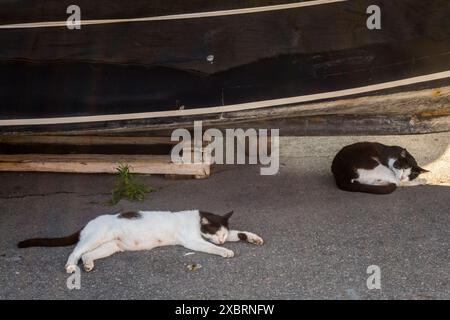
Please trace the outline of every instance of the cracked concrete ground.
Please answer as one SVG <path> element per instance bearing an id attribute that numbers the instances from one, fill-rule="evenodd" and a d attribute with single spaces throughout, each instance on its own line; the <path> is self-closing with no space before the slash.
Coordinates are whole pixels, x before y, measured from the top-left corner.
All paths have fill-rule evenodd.
<path id="1" fill-rule="evenodd" d="M 167 180 L 157 176 L 140 176 L 139 180 L 160 190 L 150 194 L 143 203 L 121 202 L 113 207 L 105 206 L 115 181 L 112 175 L 87 175 L 36 173 L 1 173 L 0 208 L 0 293 L 1 299 L 134 299 L 348 299 L 450 299 L 449 269 L 450 209 L 450 133 L 429 135 L 386 137 L 343 137 L 283 138 L 281 142 L 281 165 L 279 175 L 261 177 L 258 166 L 222 166 L 207 180 Z M 231 221 L 233 227 L 259 233 L 265 240 L 265 244 L 259 247 L 244 243 L 230 243 L 225 246 L 235 251 L 237 257 L 229 259 L 198 253 L 185 256 L 190 251 L 181 247 L 166 247 L 150 251 L 121 253 L 97 262 L 95 271 L 81 274 L 81 289 L 69 291 L 66 287 L 65 261 L 72 248 L 35 248 L 18 250 L 15 246 L 18 241 L 31 237 L 67 235 L 100 214 L 136 209 L 157 210 L 183 210 L 193 208 L 222 212 L 233 209 L 235 213 Z M 336 189 L 328 168 L 334 153 L 346 143 L 367 140 L 404 145 L 424 166 L 432 171 L 427 177 L 431 185 L 400 189 L 387 196 L 347 193 Z M 381 267 L 381 290 L 368 290 L 366 269 L 370 264 Z M 193 272 L 187 271 L 187 264 L 199 264 L 203 267 Z"/>

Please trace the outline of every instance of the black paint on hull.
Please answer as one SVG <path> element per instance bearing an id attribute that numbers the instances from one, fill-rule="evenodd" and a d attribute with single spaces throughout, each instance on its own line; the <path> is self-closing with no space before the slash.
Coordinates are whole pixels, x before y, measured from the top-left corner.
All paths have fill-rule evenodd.
<path id="1" fill-rule="evenodd" d="M 0 42 L 6 44 L 0 48 L 0 100 L 2 104 L 0 120 L 76 116 L 87 116 L 203 108 L 298 96 L 353 88 L 450 70 L 450 2 L 437 0 L 371 1 L 360 0 L 287 10 L 221 17 L 108 25 L 83 26 L 81 30 L 68 30 L 64 28 L 47 28 L 0 30 Z M 80 5 L 84 13 L 83 19 L 123 18 L 228 9 L 244 6 L 242 1 L 219 5 L 205 1 L 183 2 L 175 1 L 173 8 L 156 1 L 147 7 L 142 0 L 130 6 L 124 5 L 120 13 L 118 1 L 101 1 L 103 10 L 95 10 L 97 5 L 81 1 Z M 48 3 L 47 10 L 18 9 L 10 4 L 0 13 L 1 23 L 13 23 L 60 20 L 60 9 L 65 8 L 66 2 L 44 1 Z M 368 30 L 366 26 L 366 7 L 377 3 L 382 9 L 382 30 Z M 146 126 L 168 121 L 159 119 L 126 122 L 130 125 Z M 281 4 L 290 1 L 247 1 L 248 6 Z M 89 123 L 69 126 L 82 128 L 109 127 L 111 124 Z M 206 57 L 214 54 L 214 63 L 207 62 Z M 1 131 L 16 130 L 12 127 L 0 127 Z M 196 119 L 204 119 L 211 116 L 203 114 Z M 39 131 L 38 126 L 23 129 Z"/>

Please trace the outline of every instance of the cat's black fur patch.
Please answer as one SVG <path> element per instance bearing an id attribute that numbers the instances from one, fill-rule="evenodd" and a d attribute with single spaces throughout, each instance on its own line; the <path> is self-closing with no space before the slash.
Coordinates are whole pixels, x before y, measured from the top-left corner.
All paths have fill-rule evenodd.
<path id="1" fill-rule="evenodd" d="M 243 241 L 247 241 L 248 238 L 246 234 L 244 233 L 238 233 L 238 238 Z"/>
<path id="2" fill-rule="evenodd" d="M 203 211 L 199 211 L 201 221 L 205 219 L 209 222 L 207 223 L 203 223 L 201 222 L 201 232 L 204 233 L 213 234 L 217 233 L 222 226 L 229 230 L 229 225 L 228 221 L 230 216 L 231 216 L 232 212 L 222 216 L 208 212 Z"/>
<path id="3" fill-rule="evenodd" d="M 128 212 L 120 213 L 118 217 L 118 218 L 125 219 L 140 219 L 142 217 L 140 213 L 132 211 Z"/>

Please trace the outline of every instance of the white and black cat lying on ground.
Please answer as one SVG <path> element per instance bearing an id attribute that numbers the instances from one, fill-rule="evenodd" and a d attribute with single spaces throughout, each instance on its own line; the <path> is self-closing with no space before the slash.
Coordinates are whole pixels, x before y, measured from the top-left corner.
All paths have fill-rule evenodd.
<path id="1" fill-rule="evenodd" d="M 263 239 L 256 234 L 244 231 L 230 230 L 228 221 L 233 212 L 228 213 L 222 216 L 197 210 L 177 212 L 149 211 L 128 212 L 111 215 L 102 215 L 92 220 L 81 230 L 69 236 L 61 238 L 45 238 L 24 240 L 18 244 L 18 248 L 23 248 L 39 246 L 49 247 L 66 246 L 77 244 L 74 250 L 69 257 L 66 266 L 67 273 L 73 273 L 80 258 L 83 260 L 84 269 L 88 272 L 93 269 L 95 260 L 107 257 L 117 252 L 124 251 L 149 250 L 156 247 L 172 245 L 181 245 L 189 249 L 229 258 L 235 256 L 233 251 L 216 245 L 229 241 L 233 242 L 243 240 L 258 245 L 263 245 Z"/>
<path id="2" fill-rule="evenodd" d="M 392 192 L 399 186 L 412 186 L 421 185 L 426 183 L 425 179 L 418 179 L 419 175 L 428 171 L 418 166 L 414 157 L 403 148 L 398 146 L 387 146 L 380 143 L 368 142 L 361 142 L 346 146 L 338 152 L 333 161 L 331 169 L 334 175 L 337 186 L 341 189 L 346 191 L 371 193 L 378 194 L 387 194 Z"/>

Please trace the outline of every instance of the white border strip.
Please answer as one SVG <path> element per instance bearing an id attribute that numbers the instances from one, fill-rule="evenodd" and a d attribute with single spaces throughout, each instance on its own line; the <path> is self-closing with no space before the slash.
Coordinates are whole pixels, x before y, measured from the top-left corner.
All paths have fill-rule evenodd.
<path id="1" fill-rule="evenodd" d="M 188 19 L 223 16 L 255 13 L 262 12 L 283 10 L 304 7 L 341 2 L 345 2 L 348 0 L 315 0 L 311 1 L 306 1 L 295 3 L 277 5 L 246 8 L 215 11 L 193 13 L 169 15 L 150 17 L 123 19 L 111 19 L 89 20 L 81 20 L 79 25 L 89 25 L 112 24 L 123 23 L 156 21 L 173 20 Z M 32 28 L 55 27 L 65 27 L 68 23 L 65 21 L 54 21 L 52 22 L 46 22 L 24 23 L 16 24 L 0 25 L 0 29 Z"/>
<path id="2" fill-rule="evenodd" d="M 187 116 L 238 111 L 249 110 L 275 106 L 301 103 L 319 100 L 343 97 L 358 94 L 403 86 L 436 80 L 450 78 L 450 70 L 447 71 L 389 82 L 361 87 L 323 93 L 299 96 L 287 98 L 259 101 L 255 102 L 221 106 L 181 110 L 151 112 L 120 114 L 89 116 L 59 117 L 51 118 L 23 119 L 4 120 L 0 120 L 0 126 L 14 126 L 25 125 L 29 126 L 38 125 L 63 124 L 96 122 L 130 120 L 166 117 Z"/>

